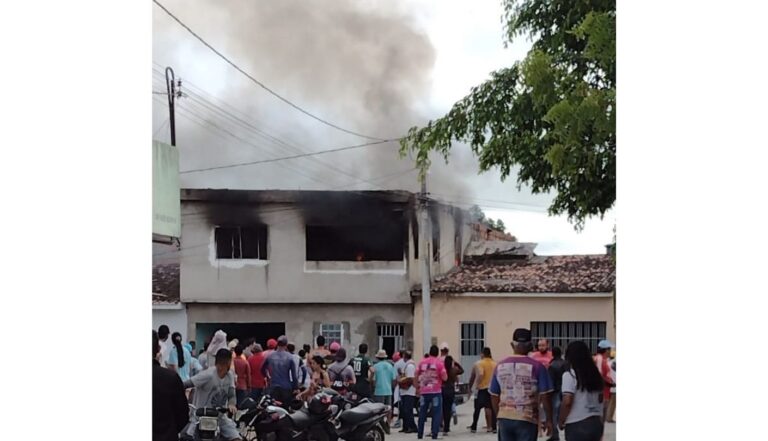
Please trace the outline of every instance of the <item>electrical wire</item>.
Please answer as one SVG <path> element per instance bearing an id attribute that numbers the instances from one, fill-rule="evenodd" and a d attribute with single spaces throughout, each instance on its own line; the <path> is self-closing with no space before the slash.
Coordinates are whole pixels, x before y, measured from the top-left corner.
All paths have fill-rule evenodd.
<path id="1" fill-rule="evenodd" d="M 330 122 L 313 114 L 283 97 L 249 74 L 207 42 L 171 12 L 157 0 L 153 0 L 154 3 L 204 45 L 234 68 L 253 82 L 277 98 L 304 114 L 326 125 L 346 133 L 371 140 L 384 141 L 384 139 L 363 134 L 346 129 Z"/>

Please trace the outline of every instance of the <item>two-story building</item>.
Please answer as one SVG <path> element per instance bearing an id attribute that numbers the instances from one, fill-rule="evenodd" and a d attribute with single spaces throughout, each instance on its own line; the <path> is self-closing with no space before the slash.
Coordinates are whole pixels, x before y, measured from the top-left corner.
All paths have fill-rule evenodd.
<path id="1" fill-rule="evenodd" d="M 255 337 L 261 344 L 284 333 L 298 345 L 314 342 L 316 335 L 324 335 L 328 341 L 339 341 L 346 347 L 354 347 L 365 341 L 373 348 L 386 348 L 389 353 L 413 341 L 413 308 L 410 290 L 420 279 L 417 197 L 412 193 L 403 191 L 315 191 L 183 189 L 181 193 L 182 228 L 180 260 L 181 300 L 187 307 L 188 339 L 197 341 L 200 347 L 218 328 L 239 339 Z M 430 254 L 433 275 L 442 274 L 461 263 L 464 250 L 470 239 L 467 213 L 455 207 L 431 202 L 430 215 L 432 228 Z"/>

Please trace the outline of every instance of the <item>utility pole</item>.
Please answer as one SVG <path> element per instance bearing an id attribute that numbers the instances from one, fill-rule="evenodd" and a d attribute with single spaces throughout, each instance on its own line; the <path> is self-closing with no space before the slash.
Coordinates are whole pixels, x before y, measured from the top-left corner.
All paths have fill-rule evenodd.
<path id="1" fill-rule="evenodd" d="M 176 82 L 174 73 L 172 67 L 167 67 L 165 71 L 167 91 L 169 111 L 169 121 L 171 140 L 171 145 L 176 147 L 175 126 L 175 98 L 181 96 L 181 81 L 180 79 Z"/>
<path id="2" fill-rule="evenodd" d="M 431 238 L 431 226 L 429 217 L 427 193 L 426 188 L 426 172 L 421 182 L 420 207 L 421 212 L 420 233 L 421 237 L 420 246 L 422 289 L 423 329 L 423 349 L 424 353 L 428 352 L 431 345 L 431 280 L 429 251 L 430 253 L 429 241 Z"/>

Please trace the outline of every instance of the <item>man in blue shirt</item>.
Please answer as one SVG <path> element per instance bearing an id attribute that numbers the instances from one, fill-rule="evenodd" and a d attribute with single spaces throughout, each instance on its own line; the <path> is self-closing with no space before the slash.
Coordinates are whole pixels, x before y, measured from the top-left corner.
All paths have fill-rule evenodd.
<path id="1" fill-rule="evenodd" d="M 288 339 L 285 335 L 278 337 L 276 351 L 272 352 L 265 360 L 261 368 L 261 372 L 268 380 L 268 393 L 276 400 L 282 402 L 287 407 L 293 399 L 294 395 L 298 392 L 298 380 L 295 375 L 297 368 L 293 355 L 287 351 Z"/>
<path id="2" fill-rule="evenodd" d="M 374 401 L 390 406 L 390 411 L 388 417 L 388 423 L 391 423 L 392 416 L 392 412 L 391 408 L 392 404 L 393 389 L 397 377 L 395 369 L 393 365 L 387 361 L 387 355 L 386 350 L 382 349 L 376 355 L 377 360 L 372 369 L 371 376 L 375 384 L 374 395 Z"/>

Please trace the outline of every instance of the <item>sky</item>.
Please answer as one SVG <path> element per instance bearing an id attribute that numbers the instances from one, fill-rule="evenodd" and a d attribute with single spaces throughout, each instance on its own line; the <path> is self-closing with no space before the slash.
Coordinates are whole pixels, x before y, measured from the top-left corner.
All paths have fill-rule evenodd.
<path id="1" fill-rule="evenodd" d="M 446 113 L 451 105 L 488 77 L 489 73 L 523 58 L 531 44 L 523 38 L 503 48 L 500 1 L 483 2 L 407 0 L 388 2 L 385 9 L 375 1 L 339 1 L 311 10 L 293 0 L 277 4 L 229 2 L 227 8 L 210 1 L 187 3 L 176 0 L 163 0 L 163 4 L 200 35 L 278 93 L 340 125 L 381 136 L 391 136 Z M 172 65 L 177 75 L 191 83 L 184 89 L 208 98 L 208 104 L 185 99 L 176 124 L 182 171 L 286 155 L 284 145 L 271 145 L 256 158 L 252 147 L 267 147 L 257 135 L 226 119 L 216 120 L 211 112 L 208 119 L 241 139 L 213 135 L 201 118 L 213 103 L 223 106 L 267 132 L 296 146 L 296 152 L 360 143 L 361 139 L 325 127 L 277 101 L 209 51 L 155 5 L 153 21 L 153 61 L 156 67 Z M 612 242 L 615 217 L 611 210 L 603 219 L 588 219 L 582 232 L 577 232 L 564 216 L 550 216 L 545 212 L 552 196 L 533 194 L 525 187 L 517 191 L 514 175 L 502 182 L 496 169 L 478 175 L 477 162 L 466 145 L 454 146 L 447 165 L 436 156 L 426 182 L 432 197 L 465 207 L 477 203 L 491 219 L 502 218 L 508 230 L 523 242 L 538 242 L 537 255 L 605 253 L 605 245 Z M 182 186 L 230 188 L 369 189 L 375 184 L 382 188 L 418 190 L 418 184 L 408 159 L 398 160 L 395 146 L 382 146 L 379 150 L 362 149 L 254 167 L 243 167 L 182 175 Z M 167 108 L 157 96 L 153 104 L 153 131 L 158 139 L 167 138 Z M 154 91 L 164 89 L 160 74 L 154 73 Z M 242 139 L 250 143 L 244 149 Z"/>

